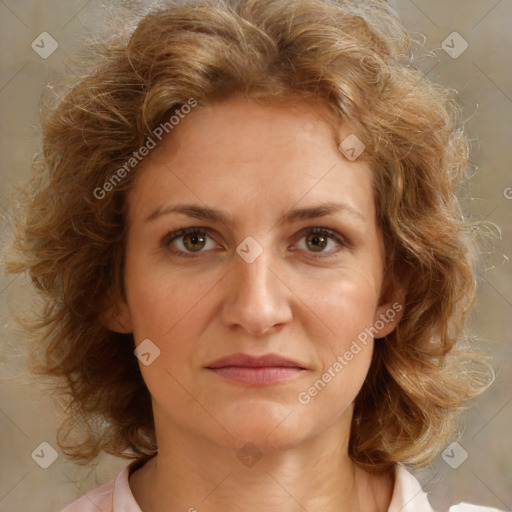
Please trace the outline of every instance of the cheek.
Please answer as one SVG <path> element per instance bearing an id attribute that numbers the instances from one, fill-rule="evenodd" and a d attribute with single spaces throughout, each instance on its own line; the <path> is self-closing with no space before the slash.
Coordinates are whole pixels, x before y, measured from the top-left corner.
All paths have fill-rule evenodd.
<path id="1" fill-rule="evenodd" d="M 311 377 L 309 384 L 298 397 L 299 404 L 309 403 L 319 405 L 328 402 L 336 405 L 332 411 L 336 409 L 342 410 L 352 402 L 359 391 L 366 377 L 371 360 L 373 348 L 372 326 L 375 320 L 375 313 L 378 301 L 378 294 L 373 281 L 364 274 L 352 271 L 349 275 L 341 276 L 337 279 L 327 280 L 316 289 L 322 292 L 310 293 L 308 305 L 315 314 L 311 316 L 311 322 L 308 327 L 309 337 L 314 344 L 318 363 L 317 370 Z"/>
<path id="2" fill-rule="evenodd" d="M 199 322 L 203 323 L 210 317 L 208 312 L 211 307 L 211 301 L 209 295 L 219 280 L 219 276 L 201 274 L 200 279 L 193 271 L 175 266 L 164 265 L 158 268 L 151 262 L 135 259 L 126 261 L 125 279 L 126 293 L 136 340 L 147 338 L 158 340 L 167 343 L 173 339 L 172 335 L 177 331 L 189 332 L 198 330 L 200 326 Z"/>
<path id="3" fill-rule="evenodd" d="M 378 283 L 369 275 L 354 268 L 340 270 L 335 274 L 326 275 L 324 279 L 316 279 L 297 293 L 304 298 L 305 309 L 310 309 L 312 321 L 320 325 L 330 341 L 327 346 L 339 351 L 349 342 L 361 332 L 373 324 L 379 298 L 379 290 Z M 312 323 L 310 329 L 314 328 Z"/>

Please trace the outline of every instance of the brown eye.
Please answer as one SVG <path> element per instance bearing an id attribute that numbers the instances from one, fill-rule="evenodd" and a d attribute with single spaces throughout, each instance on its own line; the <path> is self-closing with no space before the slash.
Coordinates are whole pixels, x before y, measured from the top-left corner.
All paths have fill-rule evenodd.
<path id="1" fill-rule="evenodd" d="M 313 258 L 322 258 L 335 257 L 345 248 L 349 248 L 350 244 L 345 237 L 336 231 L 323 227 L 309 227 L 300 232 L 301 236 L 297 248 L 301 251 L 308 253 Z"/>
<path id="2" fill-rule="evenodd" d="M 183 229 L 167 234 L 160 242 L 161 247 L 178 256 L 189 257 L 200 257 L 203 253 L 207 253 L 213 250 L 220 248 L 214 241 L 207 228 L 195 227 Z"/>
<path id="3" fill-rule="evenodd" d="M 314 252 L 321 252 L 327 247 L 328 241 L 328 237 L 324 235 L 320 234 L 312 233 L 306 237 L 306 243 L 308 247 Z"/>
<path id="4" fill-rule="evenodd" d="M 193 233 L 188 233 L 183 236 L 183 244 L 185 248 L 191 252 L 197 252 L 202 250 L 206 244 L 206 238 L 203 234 Z"/>

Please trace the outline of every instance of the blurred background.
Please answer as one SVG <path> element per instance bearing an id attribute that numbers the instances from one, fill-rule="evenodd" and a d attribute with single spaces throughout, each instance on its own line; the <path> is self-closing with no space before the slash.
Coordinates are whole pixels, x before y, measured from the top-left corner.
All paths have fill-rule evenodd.
<path id="1" fill-rule="evenodd" d="M 429 78 L 454 90 L 464 111 L 465 127 L 472 142 L 472 179 L 468 190 L 472 198 L 463 202 L 466 213 L 471 219 L 492 222 L 500 228 L 502 237 L 486 250 L 478 277 L 478 300 L 470 323 L 486 350 L 493 354 L 497 378 L 493 386 L 462 419 L 459 443 L 448 447 L 433 465 L 416 473 L 435 509 L 444 512 L 454 503 L 465 501 L 512 511 L 512 347 L 511 343 L 512 315 L 512 170 L 511 132 L 512 110 L 512 0 L 389 0 L 406 26 L 432 55 L 420 58 L 419 65 Z M 113 478 L 128 461 L 104 456 L 96 467 L 84 468 L 67 461 L 57 446 L 55 436 L 60 414 L 53 399 L 24 372 L 23 335 L 12 316 L 28 302 L 24 276 L 0 279 L 0 320 L 2 347 L 0 361 L 0 512 L 57 512 L 66 504 L 93 488 Z M 0 240 L 3 247 L 12 233 L 8 224 L 15 201 L 15 189 L 29 176 L 31 156 L 38 148 L 39 107 L 42 93 L 48 84 L 73 71 L 73 53 L 79 48 L 84 35 L 102 30 L 105 0 L 0 0 L 0 105 L 1 113 L 0 136 Z M 114 2 L 127 6 L 138 2 Z"/>

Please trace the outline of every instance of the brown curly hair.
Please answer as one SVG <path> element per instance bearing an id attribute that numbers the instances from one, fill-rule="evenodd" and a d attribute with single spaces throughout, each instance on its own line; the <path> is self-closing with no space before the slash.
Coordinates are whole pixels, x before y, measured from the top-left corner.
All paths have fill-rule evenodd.
<path id="1" fill-rule="evenodd" d="M 170 115 L 194 97 L 199 107 L 226 99 L 239 91 L 256 101 L 287 103 L 291 98 L 322 102 L 340 123 L 348 123 L 367 148 L 363 156 L 371 164 L 378 221 L 386 246 L 386 275 L 405 290 L 404 314 L 395 330 L 375 346 L 371 368 L 355 403 L 349 452 L 354 461 L 368 469 L 384 469 L 397 461 L 417 465 L 431 461 L 452 435 L 456 412 L 488 386 L 493 374 L 488 363 L 463 340 L 465 316 L 475 298 L 471 233 L 454 195 L 467 167 L 468 147 L 447 90 L 428 81 L 413 63 L 411 38 L 384 1 L 338 0 L 173 0 L 140 17 L 134 29 L 119 30 L 94 50 L 95 58 L 83 77 L 68 87 L 55 106 L 47 107 L 42 118 L 42 152 L 34 163 L 34 176 L 15 228 L 15 253 L 8 265 L 9 272 L 28 272 L 43 301 L 31 325 L 33 374 L 51 377 L 67 401 L 67 419 L 60 427 L 58 439 L 62 451 L 79 462 L 89 462 L 103 451 L 119 456 L 142 459 L 157 452 L 150 396 L 138 368 L 132 336 L 111 332 L 101 323 L 104 306 L 123 294 L 123 275 L 126 199 L 136 168 L 99 199 L 96 193 Z"/>

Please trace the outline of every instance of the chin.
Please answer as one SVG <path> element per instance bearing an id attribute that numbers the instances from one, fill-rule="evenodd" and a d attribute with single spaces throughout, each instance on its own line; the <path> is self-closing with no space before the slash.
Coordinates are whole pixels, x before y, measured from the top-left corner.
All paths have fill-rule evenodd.
<path id="1" fill-rule="evenodd" d="M 222 425 L 232 434 L 233 438 L 229 438 L 229 442 L 233 447 L 238 449 L 248 443 L 253 443 L 262 453 L 293 448 L 312 435 L 314 427 L 312 417 L 304 417 L 305 409 L 276 402 L 257 400 L 231 406 L 223 412 Z"/>

